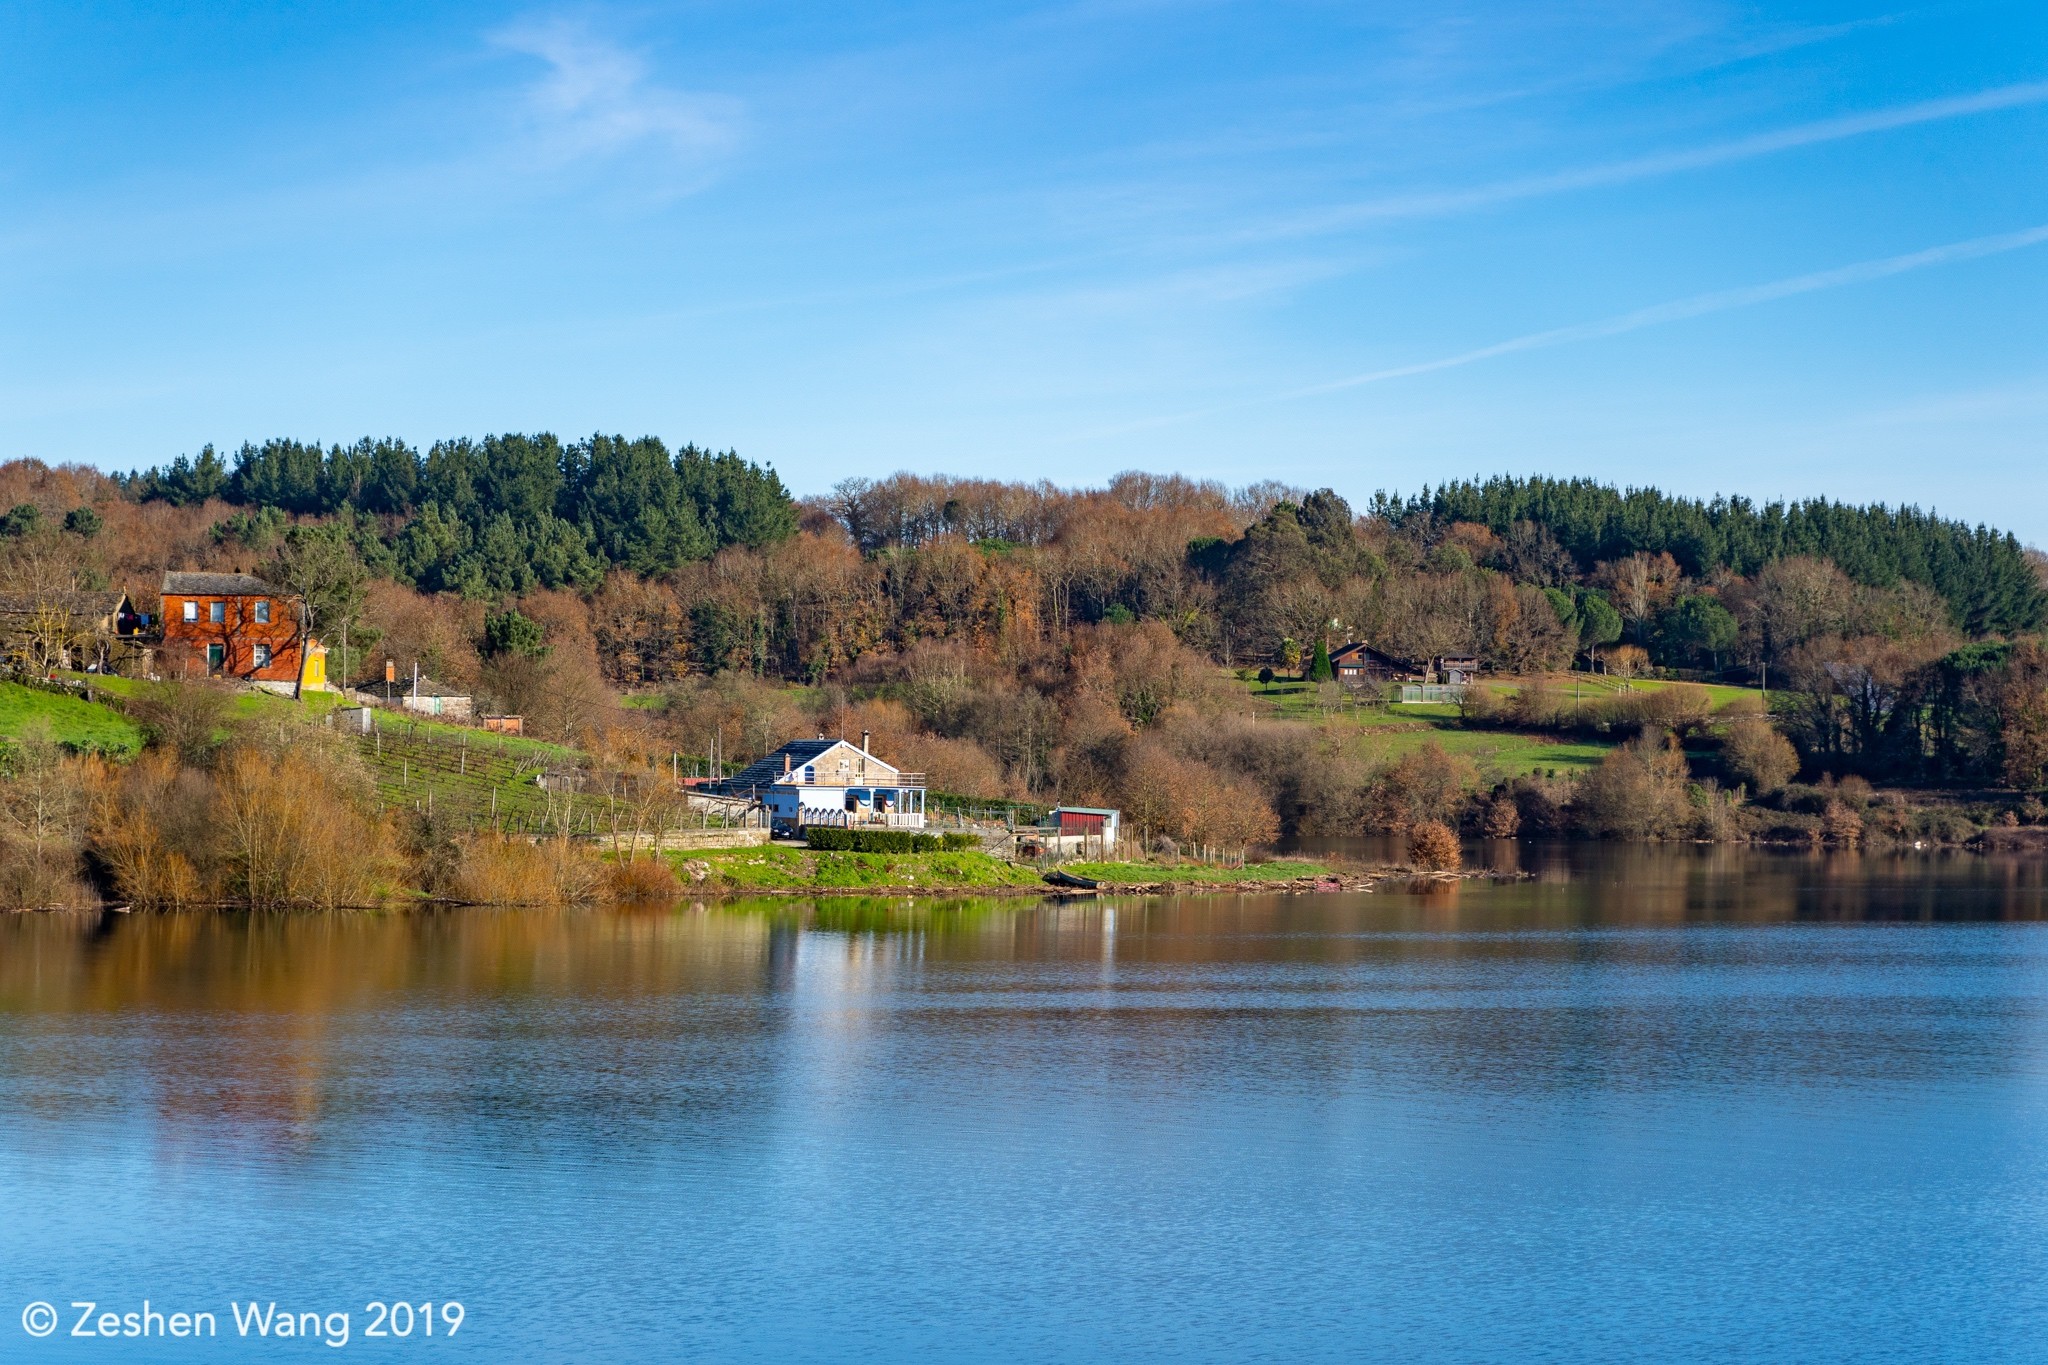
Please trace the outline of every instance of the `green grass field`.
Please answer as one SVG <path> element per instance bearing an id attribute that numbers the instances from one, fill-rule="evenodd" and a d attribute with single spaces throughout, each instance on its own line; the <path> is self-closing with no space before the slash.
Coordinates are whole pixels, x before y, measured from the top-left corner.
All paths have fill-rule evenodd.
<path id="1" fill-rule="evenodd" d="M 1062 864 L 1060 870 L 1083 877 L 1114 883 L 1224 883 L 1246 885 L 1285 881 L 1330 872 L 1325 864 L 1289 858 L 1235 867 L 1195 863 L 1162 864 L 1126 862 L 1075 862 Z"/>
<path id="2" fill-rule="evenodd" d="M 866 888 L 905 887 L 950 890 L 1041 886 L 1038 872 L 1006 863 L 978 851 L 899 855 L 808 851 L 801 848 L 771 845 L 752 848 L 666 854 L 689 886 L 692 882 L 686 865 L 700 861 L 711 869 L 710 881 L 700 884 L 712 890 L 858 890 Z"/>
<path id="3" fill-rule="evenodd" d="M 1481 731 L 1445 727 L 1416 731 L 1368 731 L 1363 740 L 1366 751 L 1376 758 L 1394 760 L 1433 741 L 1447 752 L 1473 761 L 1484 779 L 1498 780 L 1536 772 L 1556 771 L 1561 774 L 1595 767 L 1615 745 L 1533 733 L 1491 730 Z"/>
<path id="4" fill-rule="evenodd" d="M 1363 752 L 1377 761 L 1392 761 L 1433 741 L 1448 752 L 1471 760 L 1487 780 L 1499 780 L 1529 773 L 1569 773 L 1595 767 L 1613 747 L 1612 743 L 1524 731 L 1466 729 L 1458 705 L 1446 703 L 1367 705 L 1299 681 L 1277 681 L 1271 685 L 1245 684 L 1250 698 L 1277 718 L 1358 728 Z M 1617 680 L 1598 675 L 1562 674 L 1548 679 L 1561 693 L 1576 690 L 1590 703 L 1615 695 L 1622 685 Z M 1752 688 L 1703 684 L 1716 711 L 1759 704 L 1761 693 Z M 1511 694 L 1525 683 L 1513 678 L 1480 684 L 1500 694 Z M 1678 684 L 1639 680 L 1631 685 L 1639 691 L 1654 691 Z"/>
<path id="5" fill-rule="evenodd" d="M 125 758 L 140 752 L 143 741 L 142 730 L 111 706 L 8 682 L 0 683 L 0 737 L 11 739 L 31 731 L 42 730 L 56 743 Z"/>

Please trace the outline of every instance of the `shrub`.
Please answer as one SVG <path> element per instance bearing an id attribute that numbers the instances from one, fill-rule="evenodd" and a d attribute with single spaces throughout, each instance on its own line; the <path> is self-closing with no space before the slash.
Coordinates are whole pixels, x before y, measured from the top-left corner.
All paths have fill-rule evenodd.
<path id="1" fill-rule="evenodd" d="M 924 834 L 906 830 L 880 829 L 852 829 L 824 826 L 806 826 L 806 845 L 812 850 L 869 853 L 926 853 L 942 851 L 956 851 L 978 847 L 980 841 L 972 834 L 954 833 L 944 835 Z"/>
<path id="2" fill-rule="evenodd" d="M 212 818 L 222 897 L 255 907 L 307 905 L 332 909 L 374 902 L 391 864 L 389 829 L 360 794 L 350 800 L 350 778 L 359 778 L 348 758 L 299 743 L 274 753 L 243 745 L 227 751 L 215 776 Z"/>
<path id="3" fill-rule="evenodd" d="M 204 764 L 220 746 L 229 719 L 234 696 L 224 687 L 210 683 L 183 684 L 169 681 L 145 684 L 125 704 L 126 713 L 142 727 L 150 745 L 174 750 L 187 764 Z"/>
<path id="4" fill-rule="evenodd" d="M 206 892 L 193 854 L 207 845 L 206 809 L 211 797 L 210 784 L 202 773 L 182 768 L 174 749 L 158 748 L 145 753 L 127 769 L 108 773 L 95 794 L 90 839 L 93 852 L 110 877 L 117 892 L 141 909 L 176 909 L 201 900 Z"/>
<path id="5" fill-rule="evenodd" d="M 1512 838 L 1519 832 L 1521 821 L 1520 810 L 1513 795 L 1503 790 L 1488 803 L 1482 824 L 1483 833 L 1490 838 Z"/>
<path id="6" fill-rule="evenodd" d="M 1378 778 L 1367 795 L 1367 820 L 1368 826 L 1397 833 L 1423 822 L 1455 823 L 1468 797 L 1468 790 L 1478 774 L 1471 761 L 1448 754 L 1433 740 L 1399 759 Z"/>
<path id="7" fill-rule="evenodd" d="M 1457 836 L 1448 826 L 1438 821 L 1431 820 L 1416 824 L 1410 832 L 1408 843 L 1409 858 L 1419 867 L 1437 871 L 1454 870 L 1461 866 L 1462 856 Z"/>
<path id="8" fill-rule="evenodd" d="M 1669 738 L 1646 735 L 1610 752 L 1599 767 L 1582 780 L 1573 803 L 1576 822 L 1585 833 L 1635 839 L 1665 836 L 1688 829 L 1691 823 L 1687 791 L 1687 770 L 1683 754 Z"/>
<path id="9" fill-rule="evenodd" d="M 23 738 L 0 751 L 5 771 L 0 781 L 0 904 L 8 908 L 65 907 L 89 904 L 93 898 L 79 878 L 80 854 L 88 812 L 87 789 L 102 766 L 94 760 L 68 756 L 48 738 L 46 732 Z"/>
<path id="10" fill-rule="evenodd" d="M 1822 828 L 1824 836 L 1828 842 L 1853 845 L 1861 839 L 1864 827 L 1862 818 L 1853 810 L 1839 800 L 1828 803 L 1822 818 Z"/>
<path id="11" fill-rule="evenodd" d="M 1788 740 L 1761 716 L 1744 716 L 1731 726 L 1721 748 L 1722 764 L 1730 780 L 1742 783 L 1758 796 L 1780 791 L 1797 772 L 1799 763 L 1796 751 Z"/>
<path id="12" fill-rule="evenodd" d="M 557 905 L 574 903 L 591 898 L 604 876 L 597 854 L 582 842 L 563 839 L 528 840 L 481 833 L 460 841 L 461 858 L 447 893 L 455 899 L 478 904 L 520 904 Z"/>
<path id="13" fill-rule="evenodd" d="M 1635 704 L 1643 723 L 1682 733 L 1690 733 L 1705 728 L 1712 711 L 1711 695 L 1705 688 L 1695 684 L 1681 683 L 1650 691 L 1631 694 L 1630 698 Z"/>
<path id="14" fill-rule="evenodd" d="M 1519 830 L 1553 833 L 1561 832 L 1567 826 L 1567 809 L 1573 785 L 1568 779 L 1557 779 L 1554 769 L 1547 778 L 1533 774 L 1516 779 L 1509 788 L 1508 795 L 1516 807 Z"/>
<path id="15" fill-rule="evenodd" d="M 1516 711 L 1513 703 L 1504 704 L 1494 689 L 1476 684 L 1464 688 L 1459 702 L 1460 718 L 1465 725 L 1477 728 L 1486 728 L 1501 724 Z"/>
<path id="16" fill-rule="evenodd" d="M 680 883 L 669 862 L 659 856 L 612 863 L 607 866 L 604 882 L 611 899 L 619 901 L 665 901 L 674 899 L 681 891 Z"/>

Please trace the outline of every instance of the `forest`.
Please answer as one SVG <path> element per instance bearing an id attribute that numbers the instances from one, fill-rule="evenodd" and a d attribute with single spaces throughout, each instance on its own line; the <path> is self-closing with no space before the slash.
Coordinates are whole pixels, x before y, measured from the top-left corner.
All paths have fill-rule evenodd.
<path id="1" fill-rule="evenodd" d="M 1333 491 L 1266 482 L 1241 488 L 1131 471 L 1091 489 L 899 473 L 795 498 L 773 470 L 731 452 L 604 435 L 569 442 L 542 433 L 447 440 L 421 451 L 398 440 L 248 443 L 225 459 L 212 448 L 127 476 L 18 459 L 0 473 L 0 591 L 19 601 L 62 588 L 117 587 L 151 611 L 164 568 L 252 570 L 304 596 L 338 677 L 420 672 L 592 754 L 747 758 L 811 732 L 873 730 L 878 747 L 960 796 L 1118 804 L 1141 826 L 1209 847 L 1255 844 L 1282 832 L 1353 832 L 1435 819 L 1498 830 L 1518 821 L 1642 835 L 1691 831 L 1720 800 L 1814 803 L 1795 789 L 1850 782 L 2031 792 L 2048 783 L 2048 571 L 2012 535 L 1907 508 L 1686 498 L 1577 480 L 1495 478 L 1349 503 Z M 1405 660 L 1467 655 L 1518 687 L 1471 689 L 1460 726 L 1598 740 L 1639 787 L 1603 826 L 1591 798 L 1555 774 L 1489 772 L 1446 755 L 1377 759 L 1335 723 L 1327 650 L 1349 640 Z M 1321 701 L 1306 723 L 1254 704 L 1253 676 L 1300 679 Z M 1587 676 L 1676 689 L 1564 707 L 1556 681 Z M 1768 684 L 1769 715 L 1709 714 L 1700 684 Z M 48 663 L 13 640 L 18 671 Z"/>

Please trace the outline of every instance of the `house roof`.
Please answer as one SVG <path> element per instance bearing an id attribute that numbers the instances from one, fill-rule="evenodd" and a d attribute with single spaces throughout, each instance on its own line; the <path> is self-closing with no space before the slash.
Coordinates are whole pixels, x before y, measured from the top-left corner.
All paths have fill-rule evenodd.
<path id="1" fill-rule="evenodd" d="M 1115 808 L 1102 808 L 1075 806 L 1060 806 L 1053 809 L 1052 814 L 1068 813 L 1109 816 L 1116 816 L 1121 813 Z"/>
<path id="2" fill-rule="evenodd" d="M 861 752 L 857 746 L 840 739 L 813 739 L 787 743 L 714 786 L 727 793 L 736 794 L 756 792 L 782 781 L 788 773 L 793 773 L 834 749 L 843 745 L 856 754 Z M 870 763 L 892 774 L 901 770 L 870 753 L 866 756 Z M 871 776 L 856 785 L 875 785 Z"/>
<path id="3" fill-rule="evenodd" d="M 126 594 L 117 590 L 70 591 L 41 594 L 0 594 L 0 616 L 29 616 L 44 608 L 52 608 L 95 621 L 116 614 L 128 600 Z"/>
<path id="4" fill-rule="evenodd" d="M 1362 642 L 1353 642 L 1331 652 L 1331 661 L 1334 666 L 1359 663 L 1377 665 L 1381 667 L 1395 669 L 1416 669 L 1422 667 L 1418 663 L 1387 654 Z"/>
<path id="5" fill-rule="evenodd" d="M 810 740 L 787 743 L 716 785 L 735 792 L 759 789 L 771 785 L 783 776 L 785 771 L 784 756 L 788 757 L 790 767 L 799 767 L 838 744 L 838 740 Z"/>
<path id="6" fill-rule="evenodd" d="M 165 595 L 286 596 L 280 589 L 255 576 L 241 573 L 166 571 L 160 592 Z"/>
<path id="7" fill-rule="evenodd" d="M 439 683 L 423 676 L 418 679 L 416 694 L 414 680 L 409 677 L 388 681 L 380 677 L 351 684 L 352 690 L 369 694 L 388 701 L 397 701 L 416 695 L 420 697 L 466 698 L 472 695 L 468 690 Z"/>

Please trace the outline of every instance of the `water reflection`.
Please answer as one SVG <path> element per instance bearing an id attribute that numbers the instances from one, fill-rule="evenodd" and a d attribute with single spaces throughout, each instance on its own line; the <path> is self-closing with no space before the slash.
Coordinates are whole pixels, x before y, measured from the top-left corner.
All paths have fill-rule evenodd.
<path id="1" fill-rule="evenodd" d="M 472 1299 L 479 1352 L 519 1353 L 554 1337 L 542 1305 L 575 1299 L 611 1325 L 556 1352 L 585 1358 L 1205 1355 L 1691 1355 L 2024 1354 L 2048 1225 L 2048 962 L 2043 867 L 2020 859 L 1524 846 L 1512 851 L 1531 879 L 1429 894 L 691 903 L 606 912 L 478 911 L 332 915 L 8 916 L 0 931 L 0 1280 L 115 1290 L 317 1288 L 352 1293 L 402 1272 Z M 1769 1297 L 1785 1284 L 1844 1286 L 1840 1302 Z"/>

